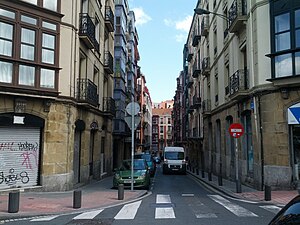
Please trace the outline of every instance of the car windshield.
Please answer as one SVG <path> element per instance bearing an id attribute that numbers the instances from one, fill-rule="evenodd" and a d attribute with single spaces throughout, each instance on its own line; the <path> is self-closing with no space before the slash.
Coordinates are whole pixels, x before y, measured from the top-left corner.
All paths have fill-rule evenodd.
<path id="1" fill-rule="evenodd" d="M 134 170 L 145 170 L 146 168 L 145 169 L 145 164 L 143 160 L 134 160 Z M 120 170 L 124 171 L 125 170 L 131 170 L 131 161 L 123 161 L 122 166 L 121 165 Z"/>
<path id="2" fill-rule="evenodd" d="M 174 160 L 183 160 L 184 158 L 184 153 L 182 152 L 165 152 L 165 159 Z"/>

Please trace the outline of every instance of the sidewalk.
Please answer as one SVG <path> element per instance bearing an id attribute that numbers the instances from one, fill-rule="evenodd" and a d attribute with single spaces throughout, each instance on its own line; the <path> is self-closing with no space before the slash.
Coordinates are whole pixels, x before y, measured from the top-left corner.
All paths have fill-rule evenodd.
<path id="1" fill-rule="evenodd" d="M 204 178 L 202 178 L 202 174 L 200 170 L 198 175 L 196 170 L 194 171 L 186 171 L 194 177 L 207 185 L 211 186 L 212 187 L 225 194 L 234 198 L 238 198 L 256 202 L 262 202 L 274 204 L 279 206 L 283 206 L 285 205 L 291 200 L 298 195 L 298 191 L 296 190 L 278 191 L 271 191 L 271 201 L 265 201 L 265 192 L 256 190 L 247 186 L 243 185 L 241 189 L 242 191 L 241 193 L 237 193 L 236 190 L 236 183 L 225 179 L 222 179 L 222 186 L 219 185 L 218 177 L 214 175 L 212 175 L 212 181 L 208 181 L 208 175 L 205 171 L 204 176 Z"/>
<path id="2" fill-rule="evenodd" d="M 29 217 L 37 215 L 45 215 L 61 213 L 78 212 L 94 208 L 103 208 L 124 203 L 138 198 L 148 193 L 144 190 L 136 190 L 132 191 L 129 189 L 124 190 L 124 200 L 118 200 L 118 189 L 111 189 L 112 185 L 112 176 L 96 182 L 92 183 L 81 188 L 82 194 L 81 208 L 77 209 L 73 209 L 73 191 L 59 192 L 20 192 L 20 199 L 19 212 L 15 213 L 8 213 L 8 197 L 9 193 L 0 192 L 0 220 L 24 217 Z"/>

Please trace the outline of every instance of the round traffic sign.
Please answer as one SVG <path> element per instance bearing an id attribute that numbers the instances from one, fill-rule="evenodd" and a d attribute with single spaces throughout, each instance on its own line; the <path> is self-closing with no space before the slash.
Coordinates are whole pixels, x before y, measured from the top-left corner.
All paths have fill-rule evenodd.
<path id="1" fill-rule="evenodd" d="M 242 125 L 243 124 L 238 123 L 234 123 L 230 125 L 229 130 L 230 135 L 235 138 L 238 138 L 244 134 L 244 129 Z"/>
<path id="2" fill-rule="evenodd" d="M 130 102 L 126 107 L 126 112 L 130 115 L 137 115 L 139 113 L 140 109 L 140 105 L 136 102 Z"/>

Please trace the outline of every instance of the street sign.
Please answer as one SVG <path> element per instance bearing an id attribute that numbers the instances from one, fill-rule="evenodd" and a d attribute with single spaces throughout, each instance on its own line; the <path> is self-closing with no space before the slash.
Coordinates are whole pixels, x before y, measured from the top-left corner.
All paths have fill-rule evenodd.
<path id="1" fill-rule="evenodd" d="M 242 125 L 243 124 L 238 123 L 234 123 L 230 125 L 229 130 L 230 135 L 235 138 L 238 138 L 244 134 L 244 129 Z"/>
<path id="2" fill-rule="evenodd" d="M 130 129 L 132 130 L 132 116 L 125 116 L 125 120 Z M 134 116 L 134 130 L 136 129 L 141 120 L 141 117 L 139 116 Z"/>
<path id="3" fill-rule="evenodd" d="M 132 111 L 134 115 L 137 115 L 140 111 L 140 105 L 138 103 L 134 102 L 130 102 L 126 107 L 126 112 L 130 115 L 132 115 Z"/>

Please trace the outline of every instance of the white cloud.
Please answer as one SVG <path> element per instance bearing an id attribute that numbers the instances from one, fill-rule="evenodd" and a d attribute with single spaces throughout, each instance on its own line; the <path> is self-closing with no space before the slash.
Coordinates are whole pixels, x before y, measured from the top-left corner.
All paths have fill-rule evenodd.
<path id="1" fill-rule="evenodd" d="M 180 34 L 178 34 L 175 36 L 176 42 L 185 42 L 187 38 L 187 35 L 182 33 Z"/>
<path id="2" fill-rule="evenodd" d="M 133 10 L 135 14 L 136 22 L 135 21 L 136 26 L 142 25 L 152 20 L 152 18 L 144 12 L 143 8 L 139 7 L 140 8 L 135 8 L 131 9 Z"/>
<path id="3" fill-rule="evenodd" d="M 178 30 L 184 31 L 184 32 L 188 33 L 192 22 L 193 17 L 191 16 L 187 16 L 186 18 L 181 21 L 177 21 L 175 24 L 175 28 Z"/>

